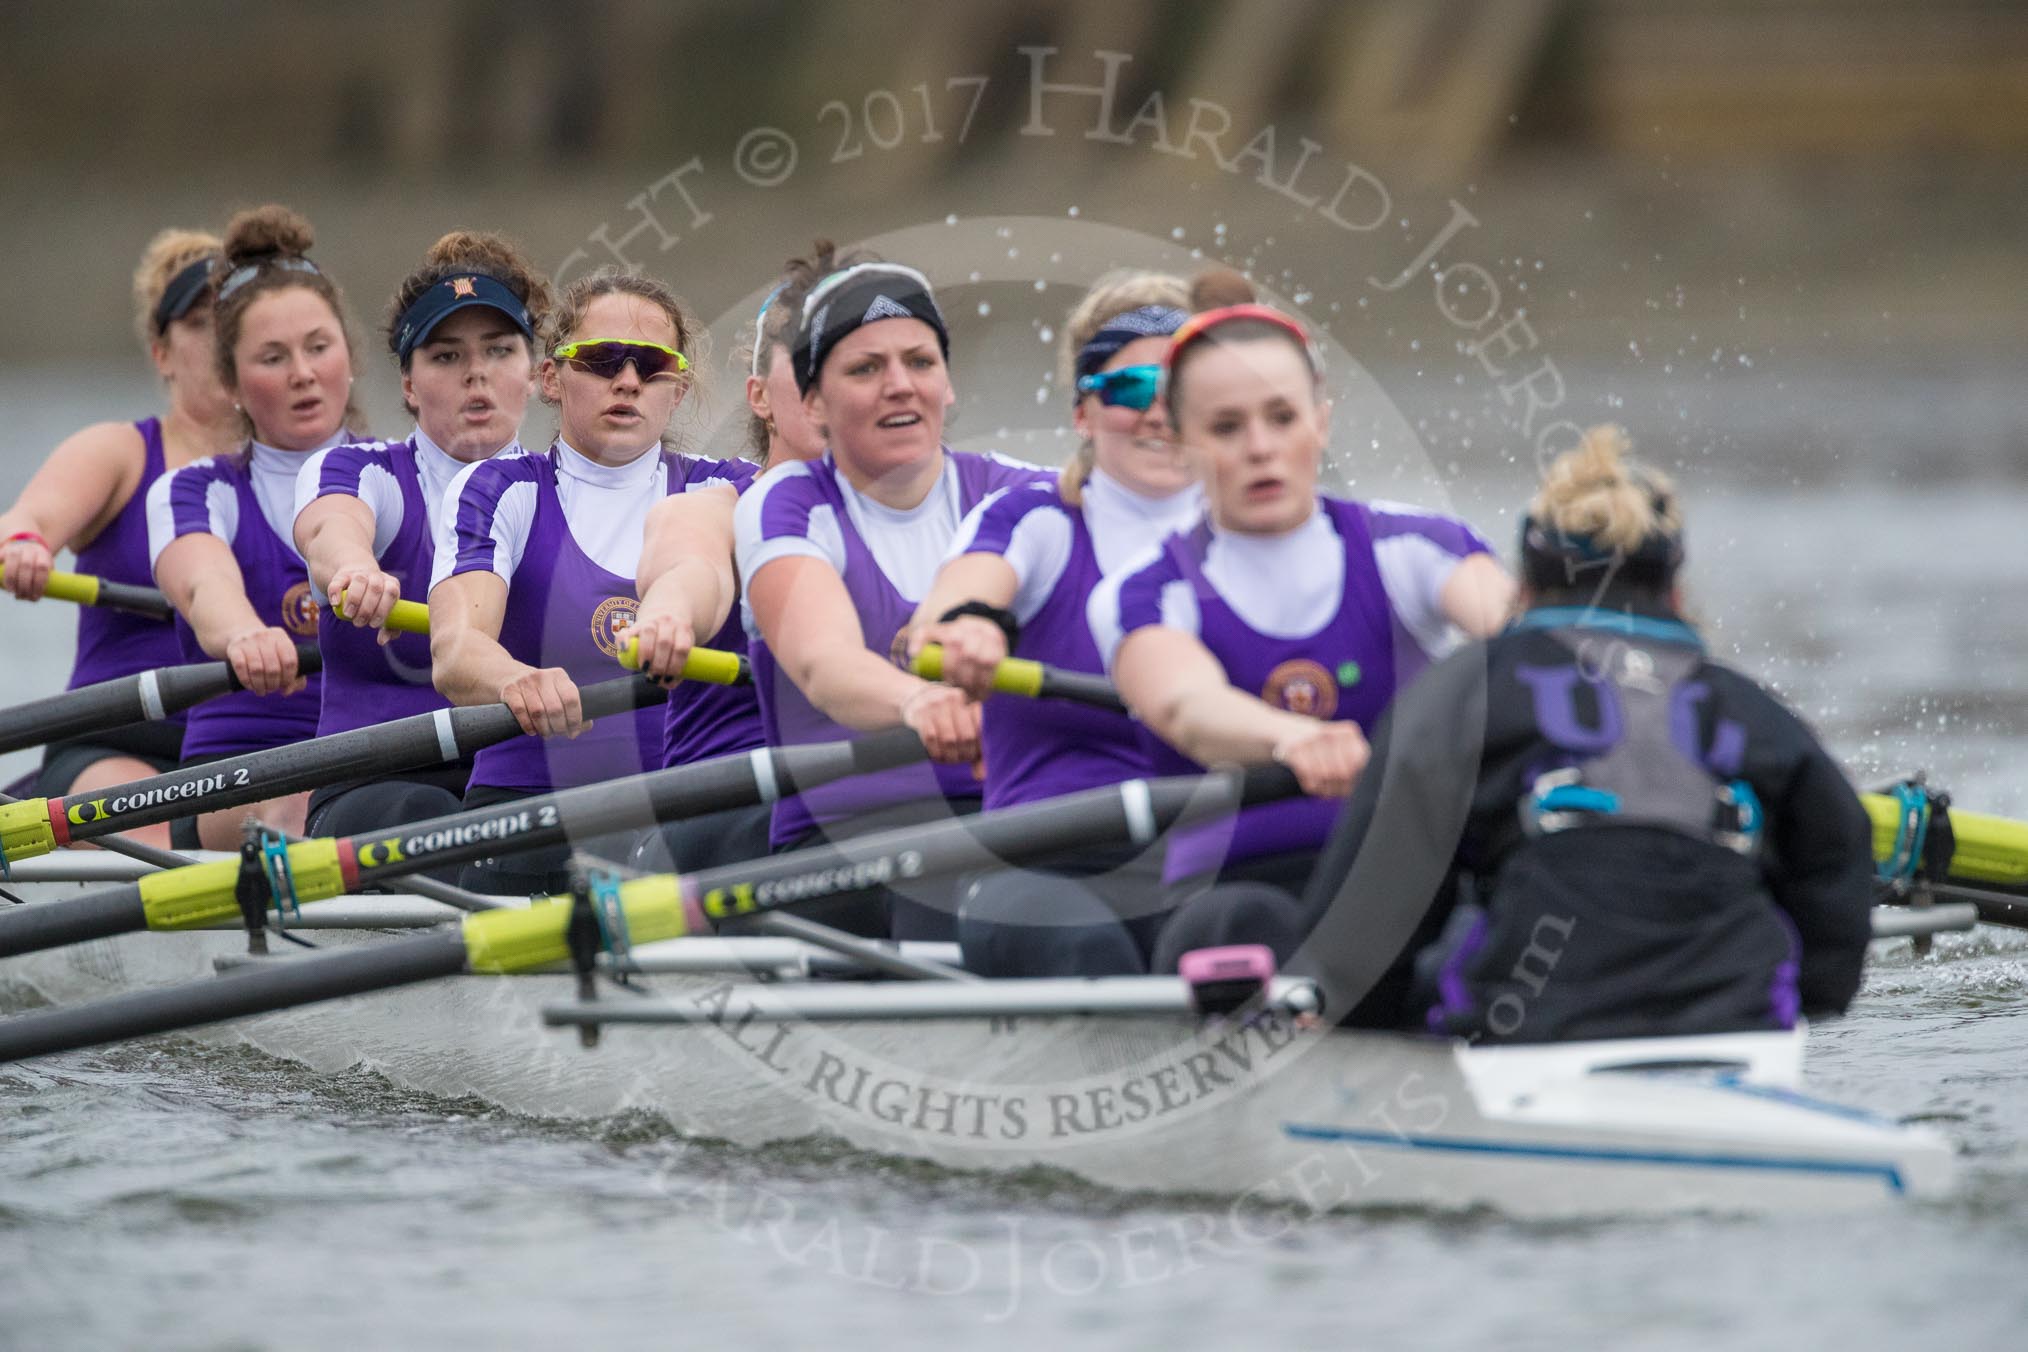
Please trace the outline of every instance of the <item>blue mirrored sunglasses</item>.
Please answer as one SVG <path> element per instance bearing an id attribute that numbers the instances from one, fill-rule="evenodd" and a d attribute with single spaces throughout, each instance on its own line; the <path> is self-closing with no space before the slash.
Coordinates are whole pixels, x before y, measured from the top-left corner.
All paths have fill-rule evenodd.
<path id="1" fill-rule="evenodd" d="M 1150 407 L 1160 392 L 1162 369 L 1159 365 L 1149 364 L 1122 367 L 1081 377 L 1077 382 L 1079 394 L 1096 393 L 1103 405 L 1145 410 Z"/>

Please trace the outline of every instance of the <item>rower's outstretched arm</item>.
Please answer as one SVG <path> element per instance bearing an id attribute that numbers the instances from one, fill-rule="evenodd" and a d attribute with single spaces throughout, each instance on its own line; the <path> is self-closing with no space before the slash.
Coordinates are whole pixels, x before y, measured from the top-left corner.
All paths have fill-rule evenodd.
<path id="1" fill-rule="evenodd" d="M 144 458 L 136 454 L 138 435 L 131 423 L 100 423 L 66 437 L 26 485 L 17 501 L 0 516 L 0 586 L 22 599 L 40 599 L 56 552 L 88 543 L 113 515 L 113 504 L 133 494 Z"/>
<path id="2" fill-rule="evenodd" d="M 1469 554 L 1453 567 L 1438 591 L 1438 606 L 1442 614 L 1469 639 L 1489 638 L 1503 629 L 1513 616 L 1517 587 L 1513 578 L 1491 554 Z"/>
<path id="3" fill-rule="evenodd" d="M 938 619 L 960 605 L 975 601 L 1004 611 L 1012 606 L 1020 585 L 1020 578 L 1004 556 L 992 553 L 967 553 L 946 561 L 916 612 L 909 633 L 907 652 L 912 661 L 927 644 L 940 644 L 943 651 L 943 679 L 981 701 L 991 695 L 993 677 L 1000 663 L 1010 655 L 1006 631 L 990 619 L 970 614 L 947 622 Z"/>
<path id="4" fill-rule="evenodd" d="M 746 583 L 756 624 L 778 663 L 809 701 L 833 720 L 866 732 L 906 725 L 920 735 L 932 758 L 945 763 L 968 763 L 978 758 L 979 708 L 959 689 L 922 680 L 868 649 L 856 608 L 842 580 L 826 561 L 806 556 L 785 556 L 765 562 Z"/>
<path id="5" fill-rule="evenodd" d="M 678 678 L 691 649 L 722 628 L 739 597 L 735 568 L 733 524 L 736 495 L 730 487 L 710 485 L 667 497 L 650 509 L 645 523 L 643 549 L 637 571 L 637 593 L 641 600 L 635 623 L 617 636 L 623 641 L 631 636 L 640 642 L 640 670 L 669 684 Z"/>
<path id="6" fill-rule="evenodd" d="M 300 508 L 294 524 L 294 541 L 307 566 L 311 581 L 333 607 L 341 594 L 345 598 L 344 613 L 358 627 L 381 628 L 401 594 L 399 580 L 383 570 L 373 548 L 376 520 L 373 509 L 360 499 L 345 493 L 326 493 Z M 315 462 L 304 473 L 315 473 Z M 383 641 L 392 636 L 383 632 Z"/>
<path id="7" fill-rule="evenodd" d="M 308 681 L 299 673 L 294 639 L 283 630 L 263 621 L 246 594 L 244 575 L 230 545 L 215 535 L 199 532 L 176 537 L 157 556 L 154 570 L 156 583 L 192 629 L 204 653 L 229 661 L 242 685 L 258 694 L 294 694 L 305 688 Z"/>
<path id="8" fill-rule="evenodd" d="M 1120 643 L 1113 661 L 1113 678 L 1129 708 L 1163 740 L 1203 766 L 1264 764 L 1271 760 L 1289 765 L 1308 794 L 1340 798 L 1349 792 L 1367 758 L 1367 744 L 1356 723 L 1322 720 L 1274 708 L 1258 698 L 1231 686 L 1217 658 L 1192 634 L 1156 624 L 1135 630 Z"/>
<path id="9" fill-rule="evenodd" d="M 507 606 L 507 582 L 494 572 L 473 571 L 451 575 L 430 591 L 432 679 L 438 691 L 459 706 L 507 703 L 526 733 L 543 736 L 576 736 L 586 725 L 577 686 L 561 668 L 536 668 L 515 658 L 497 641 Z"/>

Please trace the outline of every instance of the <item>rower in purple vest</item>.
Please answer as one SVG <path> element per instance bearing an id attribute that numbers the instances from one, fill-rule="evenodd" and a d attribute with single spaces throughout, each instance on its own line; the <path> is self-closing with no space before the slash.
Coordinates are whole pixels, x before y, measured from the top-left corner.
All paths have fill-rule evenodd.
<path id="1" fill-rule="evenodd" d="M 1081 445 L 1055 485 L 1002 490 L 973 510 L 918 615 L 910 649 L 935 641 L 944 649 L 944 677 L 982 700 L 986 809 L 1018 805 L 1149 774 L 1150 762 L 1140 731 L 1126 715 L 1062 703 L 990 697 L 993 670 L 1010 654 L 1076 672 L 1104 673 L 1087 621 L 1086 602 L 1104 575 L 1193 521 L 1201 510 L 1202 489 L 1175 447 L 1158 382 L 1170 335 L 1188 318 L 1189 286 L 1177 276 L 1130 273 L 1100 281 L 1066 321 L 1064 364 Z M 1159 851 L 1122 846 L 972 877 L 961 892 L 959 934 L 968 970 L 992 976 L 1101 975 L 1143 972 L 1167 908 Z"/>
<path id="2" fill-rule="evenodd" d="M 949 335 L 926 278 L 913 268 L 867 261 L 817 282 L 802 304 L 793 351 L 794 374 L 810 417 L 825 432 L 826 455 L 772 472 L 741 499 L 736 516 L 737 553 L 762 714 L 771 745 L 821 742 L 902 724 L 918 732 L 936 764 L 865 776 L 785 800 L 776 807 L 771 835 L 777 850 L 978 808 L 979 708 L 960 689 L 921 680 L 899 667 L 907 626 L 967 512 L 997 488 L 1054 479 L 1049 471 L 988 455 L 953 452 L 941 443 L 945 411 L 955 399 L 948 364 Z M 951 886 L 876 890 L 829 908 L 822 916 L 857 932 L 946 939 L 954 932 Z"/>
<path id="3" fill-rule="evenodd" d="M 133 281 L 136 330 L 164 386 L 168 409 L 159 417 L 93 424 L 61 442 L 0 521 L 0 588 L 25 601 L 41 598 L 57 551 L 72 549 L 77 572 L 127 584 L 151 586 L 145 499 L 154 482 L 169 471 L 240 444 L 239 417 L 218 378 L 212 335 L 211 290 L 221 241 L 210 233 L 175 229 L 157 233 L 145 249 Z M 178 715 L 47 747 L 33 792 L 50 797 L 108 787 L 166 771 L 180 760 L 185 718 Z M 67 690 L 180 663 L 184 656 L 172 622 L 103 607 L 79 607 L 75 657 Z M 143 841 L 166 847 L 170 832 L 165 824 L 131 832 Z"/>
<path id="4" fill-rule="evenodd" d="M 148 496 L 149 541 L 156 582 L 178 611 L 187 660 L 226 659 L 245 688 L 197 706 L 187 717 L 185 764 L 295 743 L 317 733 L 320 681 L 298 671 L 296 644 L 316 638 L 318 610 L 303 561 L 290 541 L 296 477 L 311 453 L 354 439 L 361 422 L 350 405 L 352 344 L 337 286 L 306 256 L 314 238 L 309 222 L 283 206 L 265 206 L 236 216 L 227 228 L 215 305 L 216 360 L 222 381 L 242 410 L 250 439 L 239 451 L 186 465 L 155 483 Z M 241 822 L 250 816 L 279 831 L 302 832 L 307 794 L 295 794 L 258 804 L 209 813 L 173 832 L 181 843 L 216 849 L 238 848 Z"/>
<path id="5" fill-rule="evenodd" d="M 739 609 L 739 587 L 734 561 L 734 498 L 724 493 L 688 493 L 664 499 L 650 509 L 638 578 L 641 600 L 637 623 L 627 634 L 640 642 L 641 669 L 671 685 L 662 765 L 671 767 L 766 744 L 758 703 L 752 686 L 728 688 L 673 680 L 702 634 L 704 647 L 746 654 L 750 647 Z M 763 476 L 788 464 L 815 460 L 823 454 L 823 440 L 807 415 L 795 380 L 790 350 L 802 301 L 819 279 L 864 259 L 855 253 L 840 257 L 831 241 L 818 239 L 809 258 L 793 259 L 758 307 L 752 341 L 744 356 L 746 402 L 751 416 L 747 449 Z M 644 870 L 689 872 L 755 858 L 768 853 L 772 808 L 763 804 L 667 823 L 644 839 L 631 862 Z"/>
<path id="6" fill-rule="evenodd" d="M 551 348 L 539 371 L 541 395 L 559 410 L 559 439 L 547 452 L 481 462 L 455 479 L 439 526 L 431 597 L 433 666 L 437 688 L 459 705 L 506 702 L 530 736 L 486 748 L 477 755 L 465 802 L 476 807 L 640 773 L 661 764 L 664 736 L 660 707 L 588 723 L 583 716 L 577 684 L 615 677 L 622 636 L 637 614 L 636 579 L 649 507 L 667 496 L 695 490 L 737 490 L 756 470 L 750 462 L 695 458 L 663 447 L 664 431 L 690 384 L 684 351 L 696 330 L 680 304 L 659 281 L 605 269 L 570 284 L 546 333 Z M 510 893 L 562 890 L 568 883 L 568 846 L 496 857 L 465 869 L 466 886 Z M 589 852 L 624 859 L 635 841 L 595 835 L 577 843 Z"/>
<path id="7" fill-rule="evenodd" d="M 387 342 L 401 369 L 404 402 L 418 423 L 407 441 L 338 447 L 312 457 L 297 479 L 294 535 L 319 599 L 323 682 L 319 737 L 450 706 L 432 684 L 428 635 L 390 633 L 381 627 L 398 599 L 426 597 L 433 567 L 436 521 L 450 483 L 469 463 L 522 452 L 517 435 L 534 384 L 534 328 L 552 301 L 549 285 L 514 245 L 498 236 L 457 231 L 443 236 L 396 291 L 387 326 Z M 388 776 L 323 785 L 311 794 L 307 823 L 311 835 L 344 836 L 457 811 L 471 771 L 469 759 Z M 341 616 L 328 599 L 343 595 L 347 614 Z"/>
<path id="8" fill-rule="evenodd" d="M 1458 639 L 1496 633 L 1512 601 L 1513 584 L 1478 533 L 1454 517 L 1402 505 L 1329 498 L 1316 490 L 1330 416 L 1319 359 L 1302 326 L 1270 307 L 1241 303 L 1200 312 L 1173 337 L 1165 362 L 1166 388 L 1180 443 L 1204 476 L 1205 520 L 1107 578 L 1089 602 L 1092 628 L 1124 699 L 1151 732 L 1158 771 L 1184 774 L 1205 766 L 1283 762 L 1310 797 L 1249 808 L 1231 818 L 1172 833 L 1164 872 L 1183 894 L 1218 880 L 1247 879 L 1298 891 L 1368 753 L 1364 734 L 1399 689 Z M 1229 275 L 1199 282 L 1231 290 L 1244 283 Z"/>

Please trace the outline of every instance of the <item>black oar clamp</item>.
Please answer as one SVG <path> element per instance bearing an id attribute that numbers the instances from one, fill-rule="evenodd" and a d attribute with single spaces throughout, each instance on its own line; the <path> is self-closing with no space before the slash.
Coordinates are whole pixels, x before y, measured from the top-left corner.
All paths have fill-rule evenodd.
<path id="1" fill-rule="evenodd" d="M 597 1001 L 597 957 L 602 951 L 623 955 L 629 950 L 623 912 L 620 906 L 617 875 L 576 863 L 572 869 L 571 912 L 565 928 L 565 942 L 576 977 L 579 1002 L 592 1003 Z M 579 1025 L 580 1044 L 588 1048 L 598 1045 L 600 1026 L 594 1021 Z"/>
<path id="2" fill-rule="evenodd" d="M 272 894 L 268 875 L 264 867 L 256 827 L 250 823 L 245 832 L 240 852 L 240 865 L 234 888 L 234 895 L 247 935 L 247 952 L 253 956 L 266 956 L 268 952 L 266 933 L 266 917 Z"/>

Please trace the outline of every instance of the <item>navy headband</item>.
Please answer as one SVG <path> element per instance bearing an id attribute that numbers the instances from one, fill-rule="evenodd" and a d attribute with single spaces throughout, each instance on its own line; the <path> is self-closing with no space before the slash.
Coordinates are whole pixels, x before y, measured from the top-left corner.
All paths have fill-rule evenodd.
<path id="1" fill-rule="evenodd" d="M 1075 376 L 1079 379 L 1096 373 L 1124 347 L 1134 341 L 1147 337 L 1167 337 L 1174 334 L 1190 318 L 1186 312 L 1178 308 L 1162 305 L 1147 305 L 1113 316 L 1079 350 L 1075 364 Z"/>
<path id="2" fill-rule="evenodd" d="M 501 312 L 528 340 L 533 341 L 532 319 L 525 303 L 502 280 L 482 272 L 449 277 L 426 288 L 402 313 L 396 329 L 395 350 L 398 360 L 405 366 L 416 347 L 425 342 L 440 323 L 455 311 L 481 305 Z"/>
<path id="3" fill-rule="evenodd" d="M 791 353 L 799 391 L 808 393 L 832 348 L 858 328 L 882 319 L 914 318 L 932 327 L 947 361 L 950 346 L 947 328 L 926 277 L 915 269 L 885 262 L 857 264 L 827 277 L 816 286 L 806 300 Z"/>
<path id="4" fill-rule="evenodd" d="M 216 256 L 204 256 L 188 264 L 174 275 L 165 286 L 154 308 L 152 320 L 153 330 L 158 338 L 166 333 L 170 324 L 185 317 L 204 295 L 217 261 Z"/>

